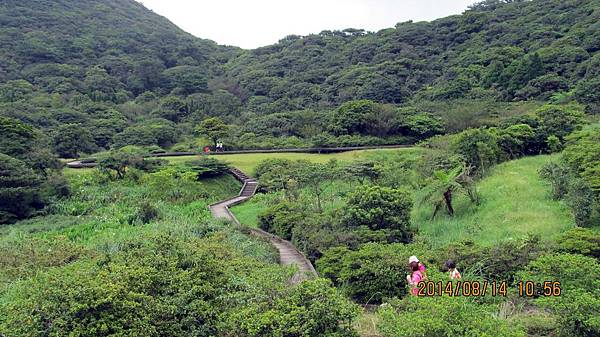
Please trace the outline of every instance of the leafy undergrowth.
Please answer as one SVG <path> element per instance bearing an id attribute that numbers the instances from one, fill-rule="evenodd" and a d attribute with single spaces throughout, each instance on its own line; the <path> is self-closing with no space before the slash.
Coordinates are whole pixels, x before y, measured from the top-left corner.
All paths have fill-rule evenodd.
<path id="1" fill-rule="evenodd" d="M 6 271 L 0 279 L 0 285 L 6 285 L 12 281 L 33 275 L 38 271 L 70 263 L 83 257 L 106 253 L 112 254 L 121 250 L 127 242 L 135 241 L 144 236 L 166 234 L 178 237 L 203 237 L 220 234 L 221 241 L 230 243 L 249 255 L 264 261 L 276 262 L 276 254 L 269 245 L 252 240 L 229 226 L 212 220 L 208 204 L 236 195 L 241 185 L 230 175 L 196 181 L 183 181 L 158 174 L 144 174 L 138 179 L 128 179 L 116 181 L 105 180 L 96 170 L 67 171 L 72 192 L 71 197 L 57 202 L 48 210 L 50 214 L 19 222 L 13 225 L 0 227 L 0 251 L 5 252 L 0 259 L 0 263 Z"/>
<path id="2" fill-rule="evenodd" d="M 440 214 L 432 221 L 432 209 L 426 205 L 413 209 L 413 223 L 422 235 L 428 239 L 435 246 L 440 246 L 465 239 L 471 239 L 482 244 L 490 244 L 507 239 L 520 237 L 530 233 L 539 234 L 545 239 L 574 226 L 574 220 L 567 206 L 558 201 L 552 200 L 549 184 L 541 179 L 538 172 L 543 165 L 554 158 L 551 156 L 535 156 L 504 163 L 494 167 L 488 176 L 478 183 L 477 187 L 481 197 L 481 204 L 477 206 L 470 204 L 466 197 L 461 197 L 456 200 L 456 213 L 454 217 L 450 217 L 445 214 Z"/>

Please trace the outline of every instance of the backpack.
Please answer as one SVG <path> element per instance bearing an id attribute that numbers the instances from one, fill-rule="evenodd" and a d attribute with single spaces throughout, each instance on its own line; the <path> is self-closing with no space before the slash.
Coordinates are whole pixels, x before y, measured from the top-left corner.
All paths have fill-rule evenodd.
<path id="1" fill-rule="evenodd" d="M 420 266 L 419 271 L 421 272 L 423 281 L 424 280 L 427 280 L 428 278 L 426 270 L 426 265 L 424 263 L 420 262 L 419 261 Z M 422 265 L 422 269 L 421 271 L 421 267 Z"/>

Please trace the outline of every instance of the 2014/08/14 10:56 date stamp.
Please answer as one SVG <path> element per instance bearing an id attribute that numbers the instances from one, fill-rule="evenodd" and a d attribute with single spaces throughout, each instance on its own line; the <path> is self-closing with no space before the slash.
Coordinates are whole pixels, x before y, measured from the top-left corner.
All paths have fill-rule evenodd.
<path id="1" fill-rule="evenodd" d="M 468 281 L 442 282 L 424 281 L 417 284 L 418 292 L 418 296 L 428 297 L 439 296 L 447 296 L 454 297 L 459 296 L 472 297 L 482 297 L 489 294 L 494 297 L 499 296 L 505 297 L 509 295 L 510 286 L 506 281 L 498 282 L 476 281 Z M 515 291 L 519 297 L 537 297 L 541 296 L 552 297 L 556 297 L 561 295 L 562 291 L 560 282 L 556 281 L 532 282 L 534 281 L 521 281 L 517 283 Z"/>

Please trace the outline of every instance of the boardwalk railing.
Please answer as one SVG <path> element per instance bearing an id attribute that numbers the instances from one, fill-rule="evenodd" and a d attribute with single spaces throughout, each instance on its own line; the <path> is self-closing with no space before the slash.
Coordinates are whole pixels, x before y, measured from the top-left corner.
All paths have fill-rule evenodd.
<path id="1" fill-rule="evenodd" d="M 335 153 L 362 150 L 387 149 L 409 148 L 413 145 L 382 145 L 380 146 L 368 146 L 346 147 L 336 147 L 328 148 L 324 147 L 312 148 L 273 149 L 259 150 L 242 150 L 218 152 L 210 152 L 209 155 L 217 155 L 242 154 L 265 153 Z M 186 156 L 207 155 L 201 152 L 172 152 L 152 153 L 144 155 L 144 157 L 156 158 L 167 157 L 177 157 Z M 98 165 L 97 161 L 93 157 L 85 160 L 78 160 L 66 163 L 68 168 L 78 169 L 83 168 L 92 168 Z"/>

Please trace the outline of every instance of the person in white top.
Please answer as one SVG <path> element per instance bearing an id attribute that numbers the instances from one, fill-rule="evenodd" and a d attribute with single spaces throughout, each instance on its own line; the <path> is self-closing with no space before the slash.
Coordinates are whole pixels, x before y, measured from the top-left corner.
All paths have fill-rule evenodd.
<path id="1" fill-rule="evenodd" d="M 455 280 L 459 280 L 461 279 L 461 275 L 456 266 L 455 262 L 453 260 L 450 260 L 446 261 L 446 266 L 448 269 L 450 279 Z"/>

